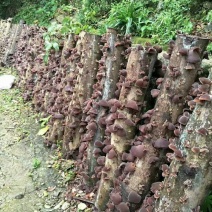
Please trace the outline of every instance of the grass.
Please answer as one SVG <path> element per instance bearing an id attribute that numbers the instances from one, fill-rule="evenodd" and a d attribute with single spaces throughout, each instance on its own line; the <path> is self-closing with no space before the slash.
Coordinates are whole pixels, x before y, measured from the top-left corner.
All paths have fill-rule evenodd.
<path id="1" fill-rule="evenodd" d="M 0 112 L 6 114 L 7 114 L 11 112 L 16 113 L 13 115 L 19 115 L 23 105 L 23 100 L 20 95 L 21 95 L 19 90 L 15 88 L 16 89 L 5 90 L 1 90 L 0 104 L 1 104 L 0 108 Z"/>
<path id="2" fill-rule="evenodd" d="M 0 113 L 2 117 L 6 116 L 6 119 L 9 119 L 13 121 L 13 126 L 7 126 L 10 127 L 15 128 L 15 131 L 17 135 L 18 141 L 20 141 L 27 137 L 29 133 L 25 128 L 25 124 L 26 120 L 23 118 L 23 114 L 25 114 L 29 116 L 33 116 L 33 114 L 30 108 L 30 103 L 24 103 L 24 100 L 23 100 L 21 91 L 14 85 L 11 89 L 4 90 L 0 90 Z M 2 68 L 1 66 L 0 71 L 0 75 L 6 74 L 10 74 L 16 77 L 16 81 L 18 78 L 17 73 L 11 68 Z"/>
<path id="3" fill-rule="evenodd" d="M 33 160 L 33 169 L 37 169 L 40 168 L 41 164 L 41 161 L 39 159 L 35 158 Z"/>
<path id="4" fill-rule="evenodd" d="M 0 112 L 6 115 L 12 112 L 15 116 L 20 115 L 20 111 L 21 111 L 24 105 L 20 90 L 14 87 L 15 88 L 4 90 L 0 90 Z M 0 75 L 6 74 L 10 74 L 16 77 L 16 79 L 18 78 L 16 73 L 13 69 L 9 68 L 1 68 L 0 71 Z"/>
<path id="5" fill-rule="evenodd" d="M 132 43 L 135 44 L 145 44 L 147 42 L 152 43 L 152 39 L 148 38 L 134 37 L 132 37 Z"/>

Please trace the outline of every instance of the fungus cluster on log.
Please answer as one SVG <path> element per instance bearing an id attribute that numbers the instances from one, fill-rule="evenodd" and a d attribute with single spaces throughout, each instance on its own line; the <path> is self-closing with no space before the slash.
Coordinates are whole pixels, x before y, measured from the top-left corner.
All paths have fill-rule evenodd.
<path id="1" fill-rule="evenodd" d="M 46 140 L 46 145 L 54 148 L 57 141 L 62 140 L 62 151 L 65 158 L 74 158 L 78 164 L 79 174 L 83 179 L 83 187 L 87 193 L 91 191 L 96 192 L 95 206 L 94 211 L 138 211 L 142 212 L 159 211 L 197 211 L 205 195 L 211 188 L 211 122 L 212 78 L 203 76 L 197 80 L 202 58 L 206 57 L 205 50 L 209 40 L 201 37 L 182 35 L 178 35 L 176 41 L 170 41 L 167 52 L 163 54 L 165 61 L 164 65 L 157 57 L 163 48 L 151 44 L 131 46 L 130 36 L 120 36 L 115 29 L 109 29 L 105 35 L 99 36 L 83 32 L 78 35 L 70 34 L 67 40 L 61 41 L 59 51 L 51 51 L 48 65 L 44 62 L 43 57 L 45 53 L 43 48 L 44 40 L 40 35 L 46 30 L 35 26 L 23 26 L 13 58 L 13 62 L 20 76 L 19 86 L 24 90 L 24 100 L 31 100 L 36 111 L 40 112 L 46 117 L 50 116 L 50 128 Z M 199 194 L 199 198 L 195 197 L 195 192 Z"/>

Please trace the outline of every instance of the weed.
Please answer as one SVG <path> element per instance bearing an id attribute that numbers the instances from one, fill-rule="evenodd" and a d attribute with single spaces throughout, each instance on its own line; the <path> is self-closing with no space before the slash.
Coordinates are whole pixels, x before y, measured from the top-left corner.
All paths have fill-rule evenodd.
<path id="1" fill-rule="evenodd" d="M 37 169 L 40 168 L 41 164 L 41 161 L 39 159 L 35 158 L 33 160 L 33 169 Z"/>
<path id="2" fill-rule="evenodd" d="M 33 176 L 34 176 L 32 171 L 31 170 L 28 174 L 28 177 L 33 178 Z"/>
<path id="3" fill-rule="evenodd" d="M 62 149 L 63 140 L 57 140 L 56 143 L 57 147 L 59 151 Z"/>
<path id="4" fill-rule="evenodd" d="M 56 161 L 56 163 L 55 161 L 52 167 L 57 170 L 60 170 L 61 166 L 61 163 Z"/>
<path id="5" fill-rule="evenodd" d="M 46 126 L 47 126 L 48 123 L 50 118 L 51 118 L 51 115 L 45 118 L 41 118 L 39 121 L 41 129 L 42 128 Z"/>
<path id="6" fill-rule="evenodd" d="M 45 118 L 41 118 L 39 121 L 40 125 L 40 128 L 37 134 L 37 135 L 41 135 L 41 136 L 45 135 L 48 130 L 49 130 L 49 126 L 47 125 L 49 121 L 49 120 L 51 117 L 51 115 Z"/>
<path id="7" fill-rule="evenodd" d="M 212 43 L 210 43 L 207 47 L 207 51 L 211 53 L 212 55 Z"/>
<path id="8" fill-rule="evenodd" d="M 144 5 L 142 2 L 138 1 L 135 2 L 131 0 L 127 0 L 123 1 L 119 2 L 121 3 L 113 4 L 108 18 L 105 22 L 108 27 L 111 27 L 120 29 L 122 33 L 126 34 L 139 32 L 138 31 L 141 26 L 142 22 L 141 20 L 142 20 L 148 19 L 148 15 L 150 12 L 150 10 L 144 7 Z"/>
<path id="9" fill-rule="evenodd" d="M 73 181 L 75 179 L 76 175 L 76 173 L 74 171 L 70 170 L 66 173 L 65 182 L 66 183 L 70 181 Z"/>
<path id="10" fill-rule="evenodd" d="M 58 37 L 60 33 L 61 25 L 56 22 L 52 22 L 50 26 L 47 29 L 47 33 L 46 31 L 43 35 L 44 39 L 45 50 L 44 61 L 47 65 L 50 53 L 50 52 L 52 49 L 56 51 L 59 51 L 59 39 Z"/>
<path id="11" fill-rule="evenodd" d="M 13 18 L 15 22 L 18 22 L 23 19 L 24 20 L 25 20 L 27 24 L 31 24 L 34 23 L 38 24 L 42 26 L 48 26 L 50 22 L 54 17 L 58 10 L 61 6 L 66 4 L 69 2 L 66 0 L 59 0 L 39 1 L 31 1 L 27 0 L 23 2 L 22 1 L 22 6 L 19 11 L 15 16 L 14 18 Z"/>
<path id="12" fill-rule="evenodd" d="M 206 212 L 212 212 L 212 190 L 206 197 L 204 200 L 203 204 L 201 206 L 201 211 Z"/>

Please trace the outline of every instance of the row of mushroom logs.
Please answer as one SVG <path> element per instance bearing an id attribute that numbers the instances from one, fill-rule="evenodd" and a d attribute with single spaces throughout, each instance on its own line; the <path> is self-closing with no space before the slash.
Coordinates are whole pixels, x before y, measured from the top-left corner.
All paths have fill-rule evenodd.
<path id="1" fill-rule="evenodd" d="M 88 187 L 97 183 L 95 206 L 100 211 L 133 211 L 137 209 L 141 211 L 165 211 L 173 207 L 171 203 L 164 209 L 163 199 L 160 193 L 169 192 L 169 178 L 174 176 L 175 163 L 181 173 L 181 166 L 184 173 L 192 174 L 195 169 L 195 177 L 199 170 L 191 165 L 185 166 L 181 164 L 186 164 L 190 153 L 203 156 L 209 152 L 208 148 L 196 144 L 189 149 L 189 139 L 183 140 L 191 135 L 185 131 L 191 132 L 191 124 L 198 125 L 194 117 L 198 119 L 201 115 L 206 103 L 212 100 L 209 93 L 211 80 L 203 77 L 199 79 L 200 84 L 195 82 L 208 40 L 202 38 L 183 35 L 178 35 L 176 42 L 171 41 L 164 57 L 167 63 L 163 65 L 157 58 L 157 54 L 161 52 L 161 47 L 148 45 L 144 47 L 140 46 L 130 47 L 129 37 L 119 36 L 115 30 L 111 29 L 102 37 L 82 32 L 79 36 L 70 35 L 68 42 L 61 46 L 61 52 L 50 55 L 50 64 L 46 66 L 41 56 L 42 52 L 38 44 L 43 42 L 37 34 L 40 29 L 24 27 L 15 58 L 17 67 L 22 77 L 20 85 L 27 90 L 25 94 L 26 99 L 32 98 L 36 109 L 52 116 L 51 123 L 53 127 L 50 129 L 47 144 L 52 145 L 59 139 L 63 139 L 63 147 L 64 155 L 71 158 L 76 151 L 81 174 L 88 183 Z M 209 130 L 204 128 L 203 124 L 194 131 L 207 142 Z M 166 196 L 166 202 L 174 201 L 174 193 L 170 191 L 167 195 L 173 195 L 170 199 Z M 206 111 L 205 119 L 210 118 L 209 107 Z M 150 96 L 156 99 L 154 107 Z M 179 202 L 185 202 L 184 193 Z M 28 49 L 33 42 L 33 50 Z M 197 104 L 200 108 L 193 111 Z M 186 207 L 195 207 L 188 204 Z M 34 63 L 31 62 L 34 56 Z M 29 70 L 34 70 L 32 74 Z M 186 182 L 191 182 L 187 178 Z M 160 181 L 165 178 L 164 182 Z"/>

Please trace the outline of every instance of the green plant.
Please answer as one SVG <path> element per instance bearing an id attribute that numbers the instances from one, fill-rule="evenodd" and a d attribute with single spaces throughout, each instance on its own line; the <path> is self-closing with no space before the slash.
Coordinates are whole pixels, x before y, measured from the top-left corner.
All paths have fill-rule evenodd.
<path id="1" fill-rule="evenodd" d="M 204 212 L 212 212 L 212 190 L 209 194 L 209 196 L 208 194 L 204 200 L 203 204 L 201 206 L 201 211 Z"/>
<path id="2" fill-rule="evenodd" d="M 28 176 L 28 177 L 33 178 L 34 175 L 32 171 L 29 171 Z"/>
<path id="3" fill-rule="evenodd" d="M 23 19 L 24 20 L 25 20 L 27 24 L 37 23 L 38 24 L 41 26 L 48 26 L 50 22 L 54 17 L 60 7 L 65 4 L 69 4 L 67 0 L 51 0 L 47 1 L 45 0 L 31 1 L 27 0 L 22 3 L 22 6 L 17 14 L 15 15 L 14 20 L 16 22 L 18 22 Z"/>
<path id="4" fill-rule="evenodd" d="M 210 43 L 207 47 L 207 51 L 211 54 L 212 54 L 212 43 Z"/>
<path id="5" fill-rule="evenodd" d="M 76 173 L 74 171 L 70 170 L 66 173 L 65 182 L 73 181 L 76 176 Z"/>
<path id="6" fill-rule="evenodd" d="M 140 25 L 144 24 L 146 22 L 141 22 L 147 20 L 150 13 L 150 12 L 149 8 L 145 8 L 143 3 L 141 2 L 143 1 L 124 0 L 119 3 L 115 4 L 113 4 L 108 18 L 105 22 L 108 27 L 119 28 L 122 33 L 127 34 L 132 33 L 137 35 L 138 31 L 141 27 Z"/>
<path id="7" fill-rule="evenodd" d="M 60 170 L 61 166 L 61 163 L 57 162 L 56 161 L 53 165 L 53 168 L 57 170 Z"/>
<path id="8" fill-rule="evenodd" d="M 207 14 L 205 18 L 206 21 L 211 22 L 212 22 L 212 10 L 210 10 Z"/>
<path id="9" fill-rule="evenodd" d="M 48 124 L 50 117 L 51 119 L 51 115 L 45 118 L 41 118 L 39 121 L 41 129 L 42 128 L 44 127 Z"/>
<path id="10" fill-rule="evenodd" d="M 178 30 L 185 33 L 189 33 L 191 32 L 193 28 L 193 24 L 191 20 L 190 12 L 190 8 L 191 0 L 187 0 L 171 1 L 166 0 L 162 2 L 161 2 L 156 9 L 154 16 L 152 18 L 152 30 L 151 34 L 155 41 L 163 42 L 164 43 L 168 42 L 168 40 L 173 39 L 176 34 L 177 29 Z"/>
<path id="11" fill-rule="evenodd" d="M 84 25 L 77 20 L 77 19 L 69 17 L 65 17 L 62 22 L 61 30 L 60 31 L 63 36 L 64 36 L 70 33 L 79 34 L 81 31 L 94 32 L 96 31 L 90 26 L 85 24 L 86 25 Z"/>
<path id="12" fill-rule="evenodd" d="M 19 10 L 18 14 L 13 18 L 16 22 L 22 19 L 26 21 L 27 24 L 35 23 L 47 27 L 47 31 L 44 35 L 46 53 L 44 57 L 45 63 L 48 63 L 48 59 L 51 51 L 58 51 L 60 47 L 59 40 L 71 33 L 78 34 L 82 31 L 85 31 L 96 34 L 101 34 L 105 33 L 108 27 L 116 28 L 123 34 L 130 34 L 147 38 L 153 38 L 153 42 L 158 42 L 162 44 L 175 37 L 177 31 L 184 33 L 202 32 L 205 25 L 212 22 L 212 13 L 209 6 L 204 6 L 206 1 L 194 0 L 162 0 L 151 0 L 147 1 L 141 0 L 81 0 L 83 1 L 72 0 L 71 3 L 67 0 L 20 0 L 23 6 Z M 2 8 L 9 7 L 14 0 L 3 1 Z"/>
<path id="13" fill-rule="evenodd" d="M 33 169 L 37 169 L 40 168 L 41 164 L 41 161 L 39 159 L 35 158 L 33 160 Z"/>
<path id="14" fill-rule="evenodd" d="M 60 150 L 62 149 L 63 140 L 57 140 L 56 144 L 59 151 Z"/>
<path id="15" fill-rule="evenodd" d="M 49 129 L 48 123 L 50 118 L 51 118 L 51 115 L 45 118 L 43 118 L 39 120 L 40 124 L 40 128 L 37 134 L 37 135 L 41 135 L 42 136 L 46 134 L 46 133 Z"/>
<path id="16" fill-rule="evenodd" d="M 43 35 L 44 39 L 45 50 L 44 61 L 47 65 L 49 57 L 51 49 L 52 50 L 59 51 L 59 41 L 61 26 L 61 24 L 59 24 L 56 22 L 52 22 L 50 26 L 47 29 L 47 33 L 46 31 Z"/>

